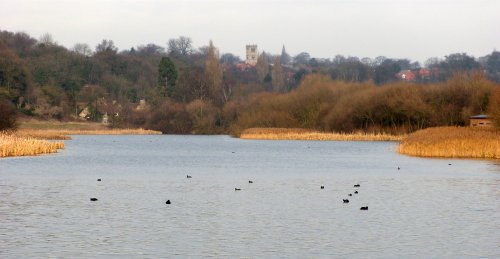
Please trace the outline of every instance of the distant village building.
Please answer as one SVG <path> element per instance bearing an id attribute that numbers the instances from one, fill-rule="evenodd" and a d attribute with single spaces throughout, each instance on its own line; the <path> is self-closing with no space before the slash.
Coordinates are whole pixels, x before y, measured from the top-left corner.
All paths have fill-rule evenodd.
<path id="1" fill-rule="evenodd" d="M 106 125 L 109 123 L 109 117 L 107 113 L 107 112 L 103 115 L 102 119 L 102 123 Z"/>
<path id="2" fill-rule="evenodd" d="M 79 118 L 84 120 L 89 119 L 91 114 L 89 110 L 89 107 L 87 106 L 78 114 Z"/>
<path id="3" fill-rule="evenodd" d="M 421 68 L 423 69 L 413 70 L 403 70 L 396 74 L 396 77 L 402 81 L 413 82 L 417 80 L 417 76 L 420 80 L 424 80 L 429 79 L 433 72 L 431 70 L 425 69 Z"/>
<path id="4" fill-rule="evenodd" d="M 257 64 L 258 54 L 258 52 L 257 45 L 253 44 L 254 45 L 246 45 L 246 58 L 245 63 L 253 66 Z"/>
<path id="5" fill-rule="evenodd" d="M 470 116 L 469 118 L 471 127 L 492 127 L 493 125 L 492 121 L 489 116 L 484 114 L 481 114 L 479 115 Z"/>
<path id="6" fill-rule="evenodd" d="M 403 70 L 398 73 L 397 74 L 396 76 L 400 79 L 404 81 L 413 81 L 417 78 L 416 77 L 415 73 L 410 70 Z"/>
<path id="7" fill-rule="evenodd" d="M 139 105 L 137 105 L 136 110 L 140 111 L 148 109 L 147 108 L 147 104 L 145 99 L 141 99 L 139 102 Z"/>
<path id="8" fill-rule="evenodd" d="M 427 69 L 420 69 L 418 72 L 419 77 L 422 79 L 428 79 L 433 75 L 435 75 L 439 72 L 435 69 L 431 70 Z"/>

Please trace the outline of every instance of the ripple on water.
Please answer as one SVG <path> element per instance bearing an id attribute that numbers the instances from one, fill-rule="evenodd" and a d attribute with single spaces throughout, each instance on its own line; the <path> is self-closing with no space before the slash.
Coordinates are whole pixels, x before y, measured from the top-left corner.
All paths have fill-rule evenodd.
<path id="1" fill-rule="evenodd" d="M 447 257 L 498 257 L 500 253 L 498 242 L 500 208 L 498 204 L 500 180 L 499 166 L 487 161 L 456 160 L 448 167 L 449 161 L 405 157 L 394 153 L 394 143 L 339 142 L 247 141 L 219 136 L 76 136 L 62 153 L 41 158 L 4 159 L 0 161 L 0 258 L 32 257 L 137 257 L 308 257 L 321 258 L 344 257 L 354 258 Z M 349 197 L 349 204 L 343 204 L 342 199 L 355 190 L 360 193 Z M 359 211 L 360 206 L 369 206 L 369 211 Z M 90 202 L 89 197 L 98 197 L 98 202 Z M 166 199 L 173 201 L 171 205 L 165 206 Z M 361 188 L 353 188 L 353 184 L 360 184 Z M 235 187 L 243 189 L 235 193 Z"/>

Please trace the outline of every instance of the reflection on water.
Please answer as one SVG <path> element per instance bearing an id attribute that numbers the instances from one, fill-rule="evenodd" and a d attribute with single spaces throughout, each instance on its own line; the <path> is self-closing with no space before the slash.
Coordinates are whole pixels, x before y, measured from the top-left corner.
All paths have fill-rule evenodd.
<path id="1" fill-rule="evenodd" d="M 496 161 L 423 159 L 400 156 L 394 152 L 395 144 L 382 142 L 249 141 L 220 136 L 75 136 L 74 140 L 66 142 L 67 149 L 58 154 L 41 157 L 0 159 L 0 258 L 87 257 L 261 257 L 326 258 L 341 257 L 360 258 L 499 257 L 500 227 L 500 167 Z M 360 184 L 359 194 L 354 194 L 353 184 Z M 369 206 L 369 211 L 359 211 L 360 206 Z M 97 197 L 100 201 L 90 202 L 89 197 Z M 351 200 L 348 204 L 341 203 L 344 198 Z M 169 205 L 164 204 L 167 199 L 173 202 Z"/>

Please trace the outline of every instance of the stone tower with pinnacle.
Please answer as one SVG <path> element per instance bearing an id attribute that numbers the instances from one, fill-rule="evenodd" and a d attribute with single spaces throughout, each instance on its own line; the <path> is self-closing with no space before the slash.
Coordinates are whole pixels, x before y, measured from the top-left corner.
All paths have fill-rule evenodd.
<path id="1" fill-rule="evenodd" d="M 256 65 L 258 57 L 258 52 L 257 45 L 253 44 L 254 45 L 246 45 L 246 58 L 245 63 L 251 65 Z"/>

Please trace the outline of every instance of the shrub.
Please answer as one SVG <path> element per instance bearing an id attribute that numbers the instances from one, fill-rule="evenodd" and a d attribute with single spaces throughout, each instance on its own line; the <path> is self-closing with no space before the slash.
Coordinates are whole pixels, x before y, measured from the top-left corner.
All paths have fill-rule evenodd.
<path id="1" fill-rule="evenodd" d="M 497 128 L 500 128 L 500 87 L 496 87 L 496 88 L 493 92 L 490 99 L 488 112 L 492 118 L 493 122 Z"/>
<path id="2" fill-rule="evenodd" d="M 160 131 L 165 134 L 186 134 L 191 133 L 192 129 L 192 123 L 190 119 L 189 114 L 186 110 L 184 105 L 168 100 L 154 111 L 149 119 L 147 128 Z"/>
<path id="3" fill-rule="evenodd" d="M 16 119 L 17 115 L 15 107 L 12 103 L 4 99 L 0 99 L 0 131 L 14 129 L 17 127 L 17 121 Z"/>
<path id="4" fill-rule="evenodd" d="M 214 133 L 216 129 L 217 118 L 220 114 L 217 109 L 212 103 L 198 99 L 191 102 L 186 106 L 186 110 L 190 116 L 189 116 L 193 124 L 194 133 L 199 134 L 205 134 Z"/>

